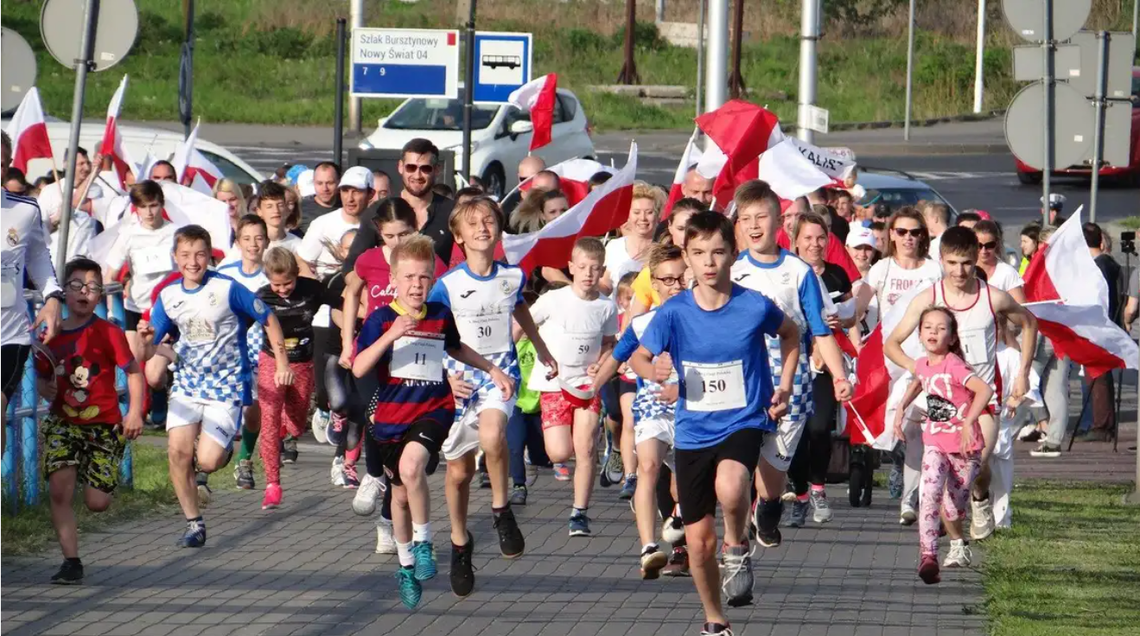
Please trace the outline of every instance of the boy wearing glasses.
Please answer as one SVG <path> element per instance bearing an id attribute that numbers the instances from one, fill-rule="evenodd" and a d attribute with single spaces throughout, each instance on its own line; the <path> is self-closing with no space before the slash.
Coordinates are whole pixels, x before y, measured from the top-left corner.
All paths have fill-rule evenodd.
<path id="1" fill-rule="evenodd" d="M 50 403 L 49 413 L 42 423 L 45 439 L 44 471 L 49 484 L 51 517 L 65 560 L 51 580 L 53 584 L 71 585 L 81 583 L 84 573 L 78 550 L 77 525 L 71 505 L 77 481 L 81 478 L 85 484 L 84 503 L 90 511 L 98 513 L 108 509 L 119 477 L 119 465 L 127 439 L 136 438 L 142 430 L 145 383 L 140 367 L 130 349 L 124 330 L 94 314 L 102 299 L 103 275 L 100 265 L 90 259 L 77 258 L 66 265 L 64 286 L 68 315 L 62 322 L 62 331 L 45 345 L 53 360 L 42 354 L 36 355 L 37 387 L 40 395 Z M 115 382 L 117 368 L 126 371 L 130 398 L 129 408 L 125 418 L 121 412 Z"/>
<path id="2" fill-rule="evenodd" d="M 775 547 L 782 541 L 778 526 L 782 512 L 782 499 L 787 473 L 807 420 L 813 411 L 812 392 L 812 376 L 809 364 L 813 344 L 833 378 L 836 398 L 842 402 L 851 398 L 851 386 L 847 379 L 839 346 L 823 318 L 824 301 L 819 279 L 810 266 L 790 252 L 779 247 L 776 241 L 780 220 L 780 200 L 767 183 L 757 180 L 746 183 L 738 189 L 735 196 L 738 232 L 748 249 L 740 254 L 732 266 L 732 281 L 740 286 L 760 292 L 774 301 L 783 313 L 798 326 L 801 339 L 787 412 L 781 417 L 776 430 L 765 434 L 761 463 L 757 466 L 756 486 L 759 498 L 753 510 L 758 542 L 765 547 Z M 772 377 L 779 376 L 784 365 L 778 337 L 770 336 L 766 339 Z M 830 510 L 823 491 L 813 491 L 811 504 L 816 511 Z"/>

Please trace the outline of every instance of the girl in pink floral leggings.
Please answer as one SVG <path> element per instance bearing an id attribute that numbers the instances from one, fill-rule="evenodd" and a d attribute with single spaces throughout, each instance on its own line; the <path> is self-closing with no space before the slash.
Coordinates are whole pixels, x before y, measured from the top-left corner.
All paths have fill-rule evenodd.
<path id="1" fill-rule="evenodd" d="M 941 510 L 946 521 L 946 530 L 951 539 L 951 547 L 942 567 L 964 567 L 970 564 L 970 553 L 961 530 L 971 485 L 979 469 L 980 455 L 984 442 L 977 419 L 986 409 L 993 391 L 963 360 L 955 317 L 947 308 L 933 307 L 924 311 L 920 318 L 919 337 L 928 355 L 915 360 L 912 381 L 897 412 L 894 425 L 896 438 L 904 439 L 905 411 L 921 391 L 927 393 L 927 415 L 923 423 L 922 437 L 925 448 L 922 465 L 919 520 L 920 548 L 919 576 L 927 585 L 940 582 L 937 552 Z"/>

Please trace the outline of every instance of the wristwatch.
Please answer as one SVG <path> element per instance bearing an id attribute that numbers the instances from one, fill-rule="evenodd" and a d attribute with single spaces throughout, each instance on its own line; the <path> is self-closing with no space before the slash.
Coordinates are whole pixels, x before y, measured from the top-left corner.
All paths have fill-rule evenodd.
<path id="1" fill-rule="evenodd" d="M 57 290 L 49 294 L 44 297 L 44 301 L 45 303 L 49 300 L 53 299 L 58 301 L 61 305 L 65 304 L 65 299 L 64 294 L 62 290 Z"/>

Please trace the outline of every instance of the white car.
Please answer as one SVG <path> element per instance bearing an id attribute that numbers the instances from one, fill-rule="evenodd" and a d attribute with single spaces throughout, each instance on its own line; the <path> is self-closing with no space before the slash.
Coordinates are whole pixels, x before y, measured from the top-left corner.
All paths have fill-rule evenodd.
<path id="1" fill-rule="evenodd" d="M 177 146 L 184 138 L 182 133 L 162 129 L 119 124 L 118 128 L 126 151 L 135 162 L 142 162 L 148 153 L 159 159 L 169 160 Z M 224 148 L 198 137 L 195 147 L 228 177 L 239 183 L 257 184 L 265 178 L 258 171 Z M 46 124 L 57 168 L 61 170 L 67 165 L 64 158 L 69 145 L 70 133 L 70 123 L 56 120 Z M 100 120 L 83 123 L 80 128 L 79 146 L 87 150 L 89 158 L 93 158 L 100 148 L 105 128 L 105 121 Z M 26 177 L 29 182 L 51 172 L 52 162 L 46 159 L 33 159 L 29 164 Z M 5 119 L 3 125 L 6 130 L 8 123 Z"/>
<path id="2" fill-rule="evenodd" d="M 533 130 L 529 115 L 512 105 L 475 104 L 472 114 L 472 175 L 480 177 L 490 194 L 500 198 L 516 184 L 516 170 L 520 161 L 528 155 Z M 464 90 L 461 85 L 458 99 L 434 98 L 409 98 L 388 116 L 379 120 L 377 129 L 361 144 L 362 148 L 398 150 L 413 138 L 430 139 L 439 148 L 456 152 L 455 169 L 457 174 L 463 173 L 463 108 Z M 550 165 L 574 158 L 595 158 L 588 120 L 577 97 L 570 90 L 558 89 L 551 143 L 534 152 Z"/>

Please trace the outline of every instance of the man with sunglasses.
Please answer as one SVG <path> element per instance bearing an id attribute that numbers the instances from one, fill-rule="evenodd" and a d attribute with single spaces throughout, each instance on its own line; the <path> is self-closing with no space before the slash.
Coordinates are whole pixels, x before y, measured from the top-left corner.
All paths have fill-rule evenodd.
<path id="1" fill-rule="evenodd" d="M 416 214 L 419 232 L 433 240 L 435 253 L 446 263 L 450 261 L 454 240 L 448 224 L 454 201 L 433 192 L 438 166 L 438 149 L 430 140 L 416 137 L 405 144 L 397 167 L 403 186 L 399 196 L 411 205 Z M 362 223 L 342 267 L 345 274 L 352 272 L 357 258 L 367 250 L 382 245 L 375 223 Z M 371 209 L 364 216 L 371 219 L 376 210 Z"/>

